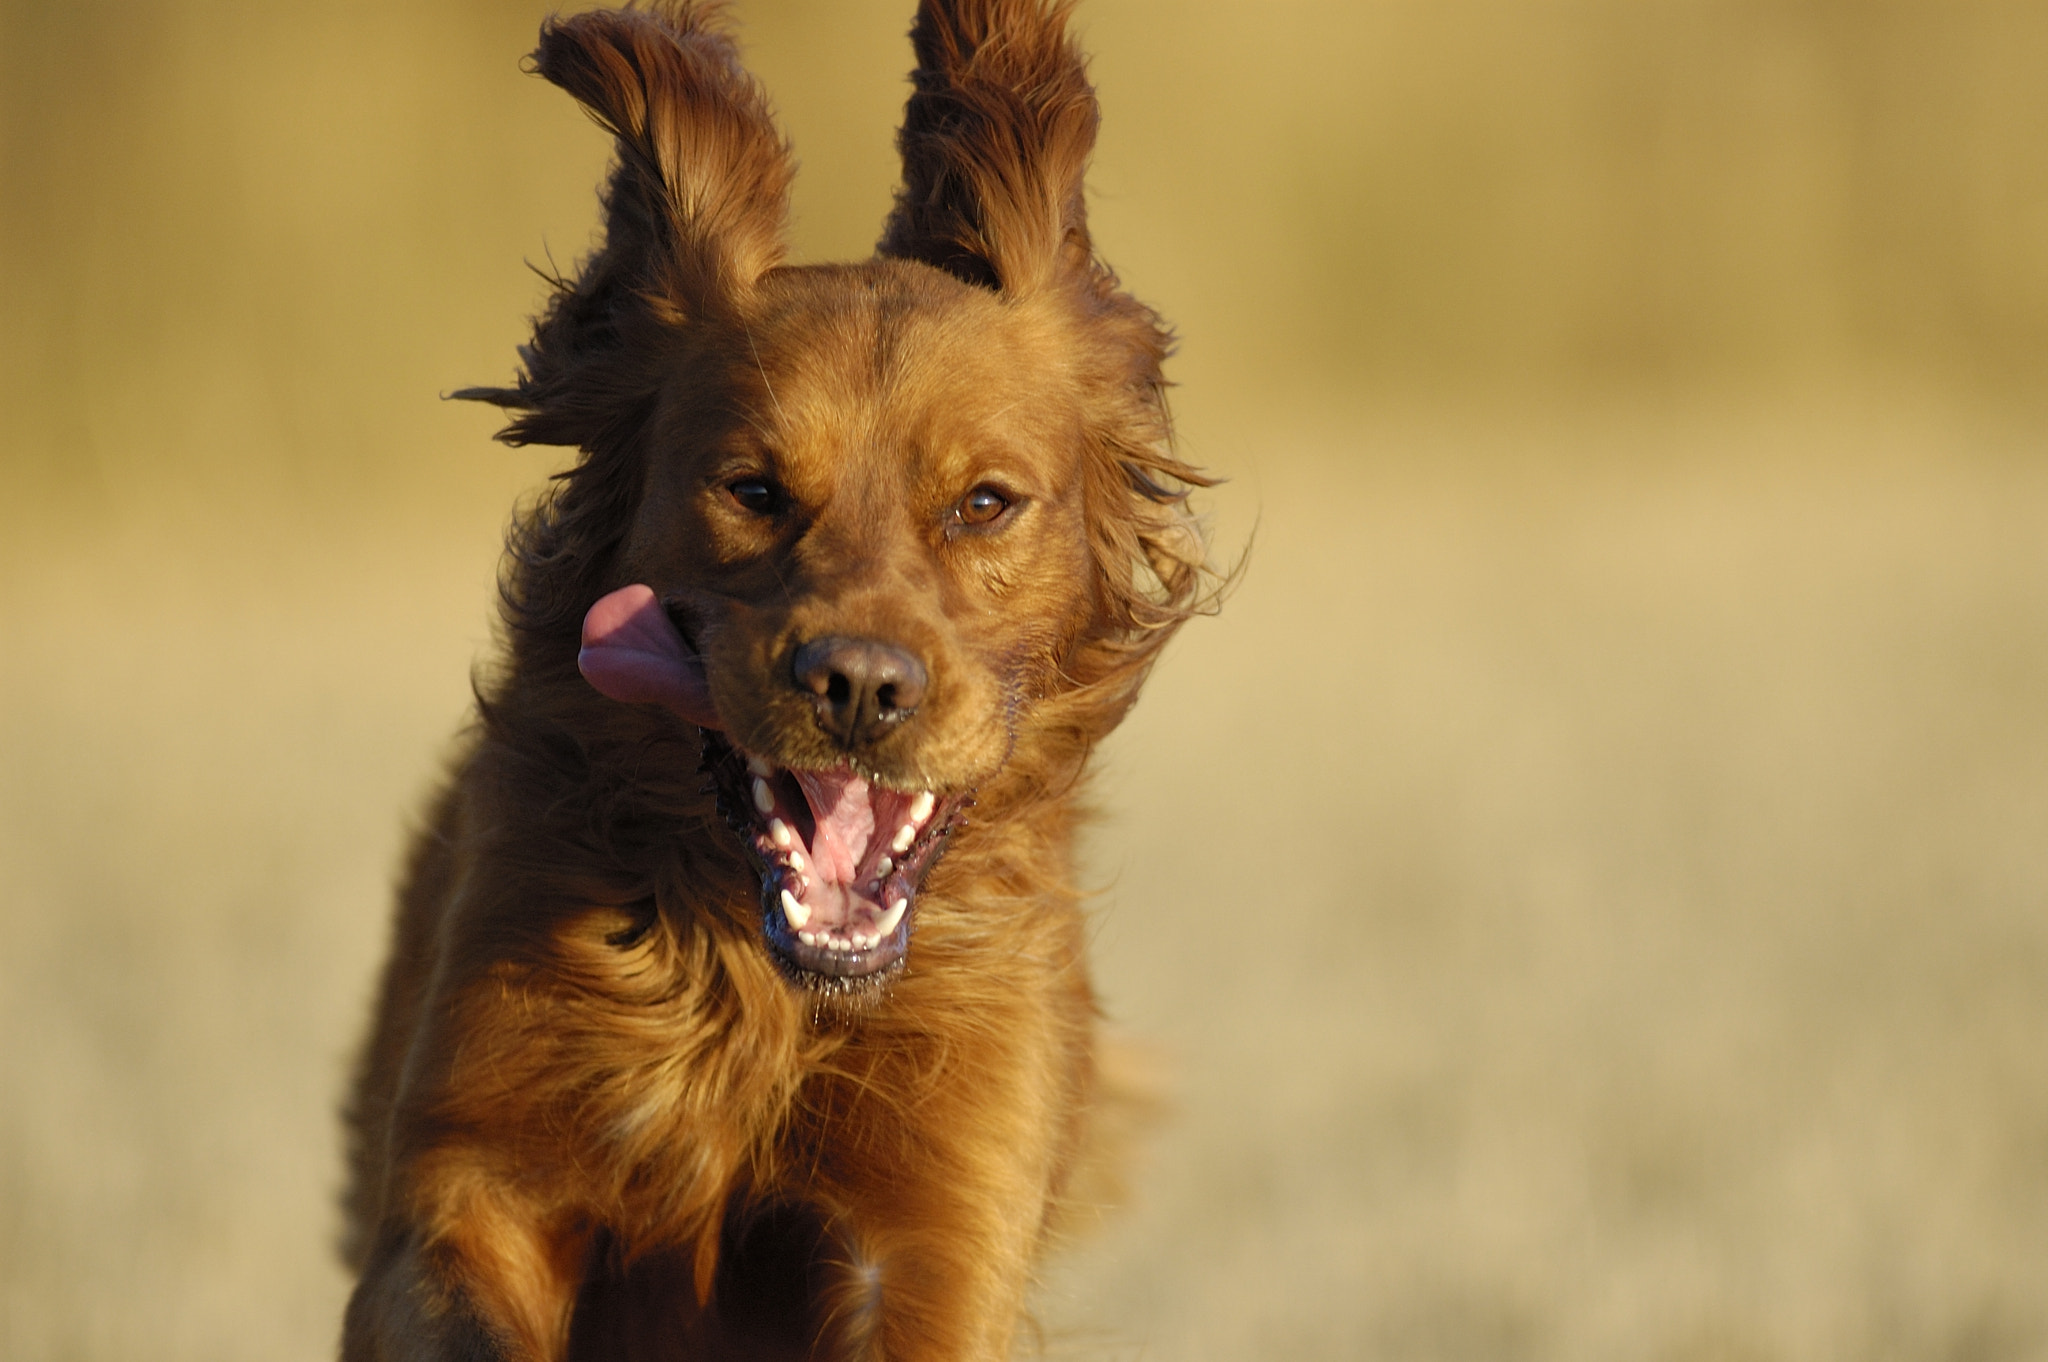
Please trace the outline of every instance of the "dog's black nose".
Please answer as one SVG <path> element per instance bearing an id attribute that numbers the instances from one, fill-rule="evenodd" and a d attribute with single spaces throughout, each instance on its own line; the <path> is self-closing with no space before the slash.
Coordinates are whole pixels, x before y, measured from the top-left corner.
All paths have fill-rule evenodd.
<path id="1" fill-rule="evenodd" d="M 903 649 L 874 640 L 829 636 L 809 641 L 795 652 L 792 675 L 797 687 L 813 696 L 821 726 L 844 746 L 854 748 L 877 742 L 893 727 L 912 716 L 924 698 L 929 678 L 921 661 Z"/>

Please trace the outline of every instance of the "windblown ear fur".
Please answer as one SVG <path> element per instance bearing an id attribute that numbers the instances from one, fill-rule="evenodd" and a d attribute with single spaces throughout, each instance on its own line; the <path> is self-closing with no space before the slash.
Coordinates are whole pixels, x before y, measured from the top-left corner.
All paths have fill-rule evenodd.
<path id="1" fill-rule="evenodd" d="M 904 181 L 878 250 L 885 255 L 921 260 L 973 283 L 1020 295 L 1046 286 L 1061 272 L 1087 270 L 1091 257 L 1082 184 L 1099 119 L 1083 56 L 1065 29 L 1072 0 L 922 0 L 911 34 L 918 64 L 898 143 L 904 167 Z"/>
<path id="2" fill-rule="evenodd" d="M 1074 0 L 921 0 L 911 35 L 918 64 L 898 141 L 905 176 L 878 252 L 920 261 L 1013 298 L 1057 290 L 1086 324 L 1077 329 L 1077 368 L 1093 376 L 1085 486 L 1099 592 L 1095 627 L 1062 665 L 1069 689 L 1038 714 L 1041 725 L 1071 724 L 1079 749 L 1115 725 L 1162 647 L 1185 618 L 1214 610 L 1231 581 L 1209 569 L 1202 530 L 1185 506 L 1188 489 L 1214 483 L 1173 453 L 1162 368 L 1173 338 L 1154 312 L 1120 288 L 1114 273 L 1095 257 L 1086 222 L 1084 179 L 1100 118 L 1084 57 L 1065 27 Z"/>
<path id="3" fill-rule="evenodd" d="M 653 8 L 590 12 L 546 22 L 531 69 L 575 96 L 616 141 L 616 156 L 604 194 L 605 242 L 573 278 L 555 278 L 556 294 L 522 354 L 526 371 L 513 389 L 469 388 L 455 394 L 523 411 L 501 437 L 515 443 L 579 444 L 591 449 L 630 403 L 642 366 L 629 357 L 657 348 L 660 331 L 728 310 L 782 257 L 792 163 L 761 88 L 740 65 L 732 41 L 717 25 L 723 6 L 714 0 L 661 0 Z"/>

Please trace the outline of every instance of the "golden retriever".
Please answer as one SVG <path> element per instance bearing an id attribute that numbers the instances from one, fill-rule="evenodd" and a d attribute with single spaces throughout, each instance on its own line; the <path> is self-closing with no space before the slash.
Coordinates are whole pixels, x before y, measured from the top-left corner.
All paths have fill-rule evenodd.
<path id="1" fill-rule="evenodd" d="M 350 1104 L 348 1360 L 734 1358 L 994 1359 L 1006 1355 L 1083 1139 L 1097 1082 L 1096 1028 L 1073 865 L 1077 795 L 1092 748 L 1125 714 L 1163 643 L 1212 593 L 1185 493 L 1205 480 L 1171 452 L 1161 369 L 1169 334 L 1092 253 L 1082 187 L 1098 110 L 1060 0 L 925 0 L 914 21 L 915 81 L 900 136 L 904 180 L 874 259 L 853 265 L 782 265 L 790 154 L 711 4 L 670 3 L 550 20 L 531 61 L 616 138 L 600 248 L 555 288 L 510 387 L 464 391 L 514 413 L 502 439 L 578 447 L 580 460 L 512 531 L 503 585 L 504 660 L 480 686 L 478 724 L 412 853 L 381 996 Z"/>

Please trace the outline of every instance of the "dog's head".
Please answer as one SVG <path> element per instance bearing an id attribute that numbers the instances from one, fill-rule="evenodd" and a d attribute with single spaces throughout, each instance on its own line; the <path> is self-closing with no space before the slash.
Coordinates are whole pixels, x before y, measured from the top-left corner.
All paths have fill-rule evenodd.
<path id="1" fill-rule="evenodd" d="M 1034 742 L 1063 744 L 1074 760 L 1123 713 L 1158 646 L 1197 602 L 1203 552 L 1181 498 L 1201 478 L 1170 454 L 1160 366 L 1169 337 L 1092 255 L 1081 185 L 1098 113 L 1060 4 L 1039 0 L 925 0 L 912 35 L 919 63 L 900 141 L 905 178 L 876 259 L 852 266 L 781 266 L 790 161 L 761 94 L 701 5 L 585 14 L 549 22 L 534 60 L 538 72 L 575 95 L 618 140 L 606 200 L 606 240 L 540 318 L 517 386 L 465 392 L 518 411 L 506 439 L 580 446 L 585 456 L 525 535 L 510 596 L 516 666 L 561 667 L 574 656 L 591 687 L 612 700 L 658 705 L 700 727 L 729 820 L 760 871 L 766 942 L 800 976 L 849 979 L 891 968 L 905 953 L 918 885 L 976 795 Z"/>

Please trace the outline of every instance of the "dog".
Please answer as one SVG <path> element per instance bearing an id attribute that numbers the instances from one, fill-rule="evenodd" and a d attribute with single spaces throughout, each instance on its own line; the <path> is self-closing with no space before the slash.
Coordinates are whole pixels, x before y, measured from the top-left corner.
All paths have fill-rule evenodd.
<path id="1" fill-rule="evenodd" d="M 1211 482 L 1173 453 L 1162 369 L 1170 333 L 1093 254 L 1082 185 L 1099 115 L 1063 0 L 923 0 L 911 33 L 917 67 L 899 139 L 904 179 L 873 259 L 843 266 L 782 264 L 792 158 L 712 3 L 664 2 L 547 21 L 531 69 L 575 97 L 615 140 L 600 247 L 552 289 L 512 385 L 460 391 L 512 413 L 501 440 L 576 447 L 579 461 L 512 527 L 502 580 L 503 658 L 478 684 L 478 721 L 411 851 L 377 1009 L 351 1096 L 345 1362 L 685 1358 L 998 1359 L 1011 1349 L 1036 1257 L 1055 1234 L 1101 1082 L 1073 848 L 1090 751 L 1124 716 L 1166 640 L 1216 594 L 1188 493 Z"/>

